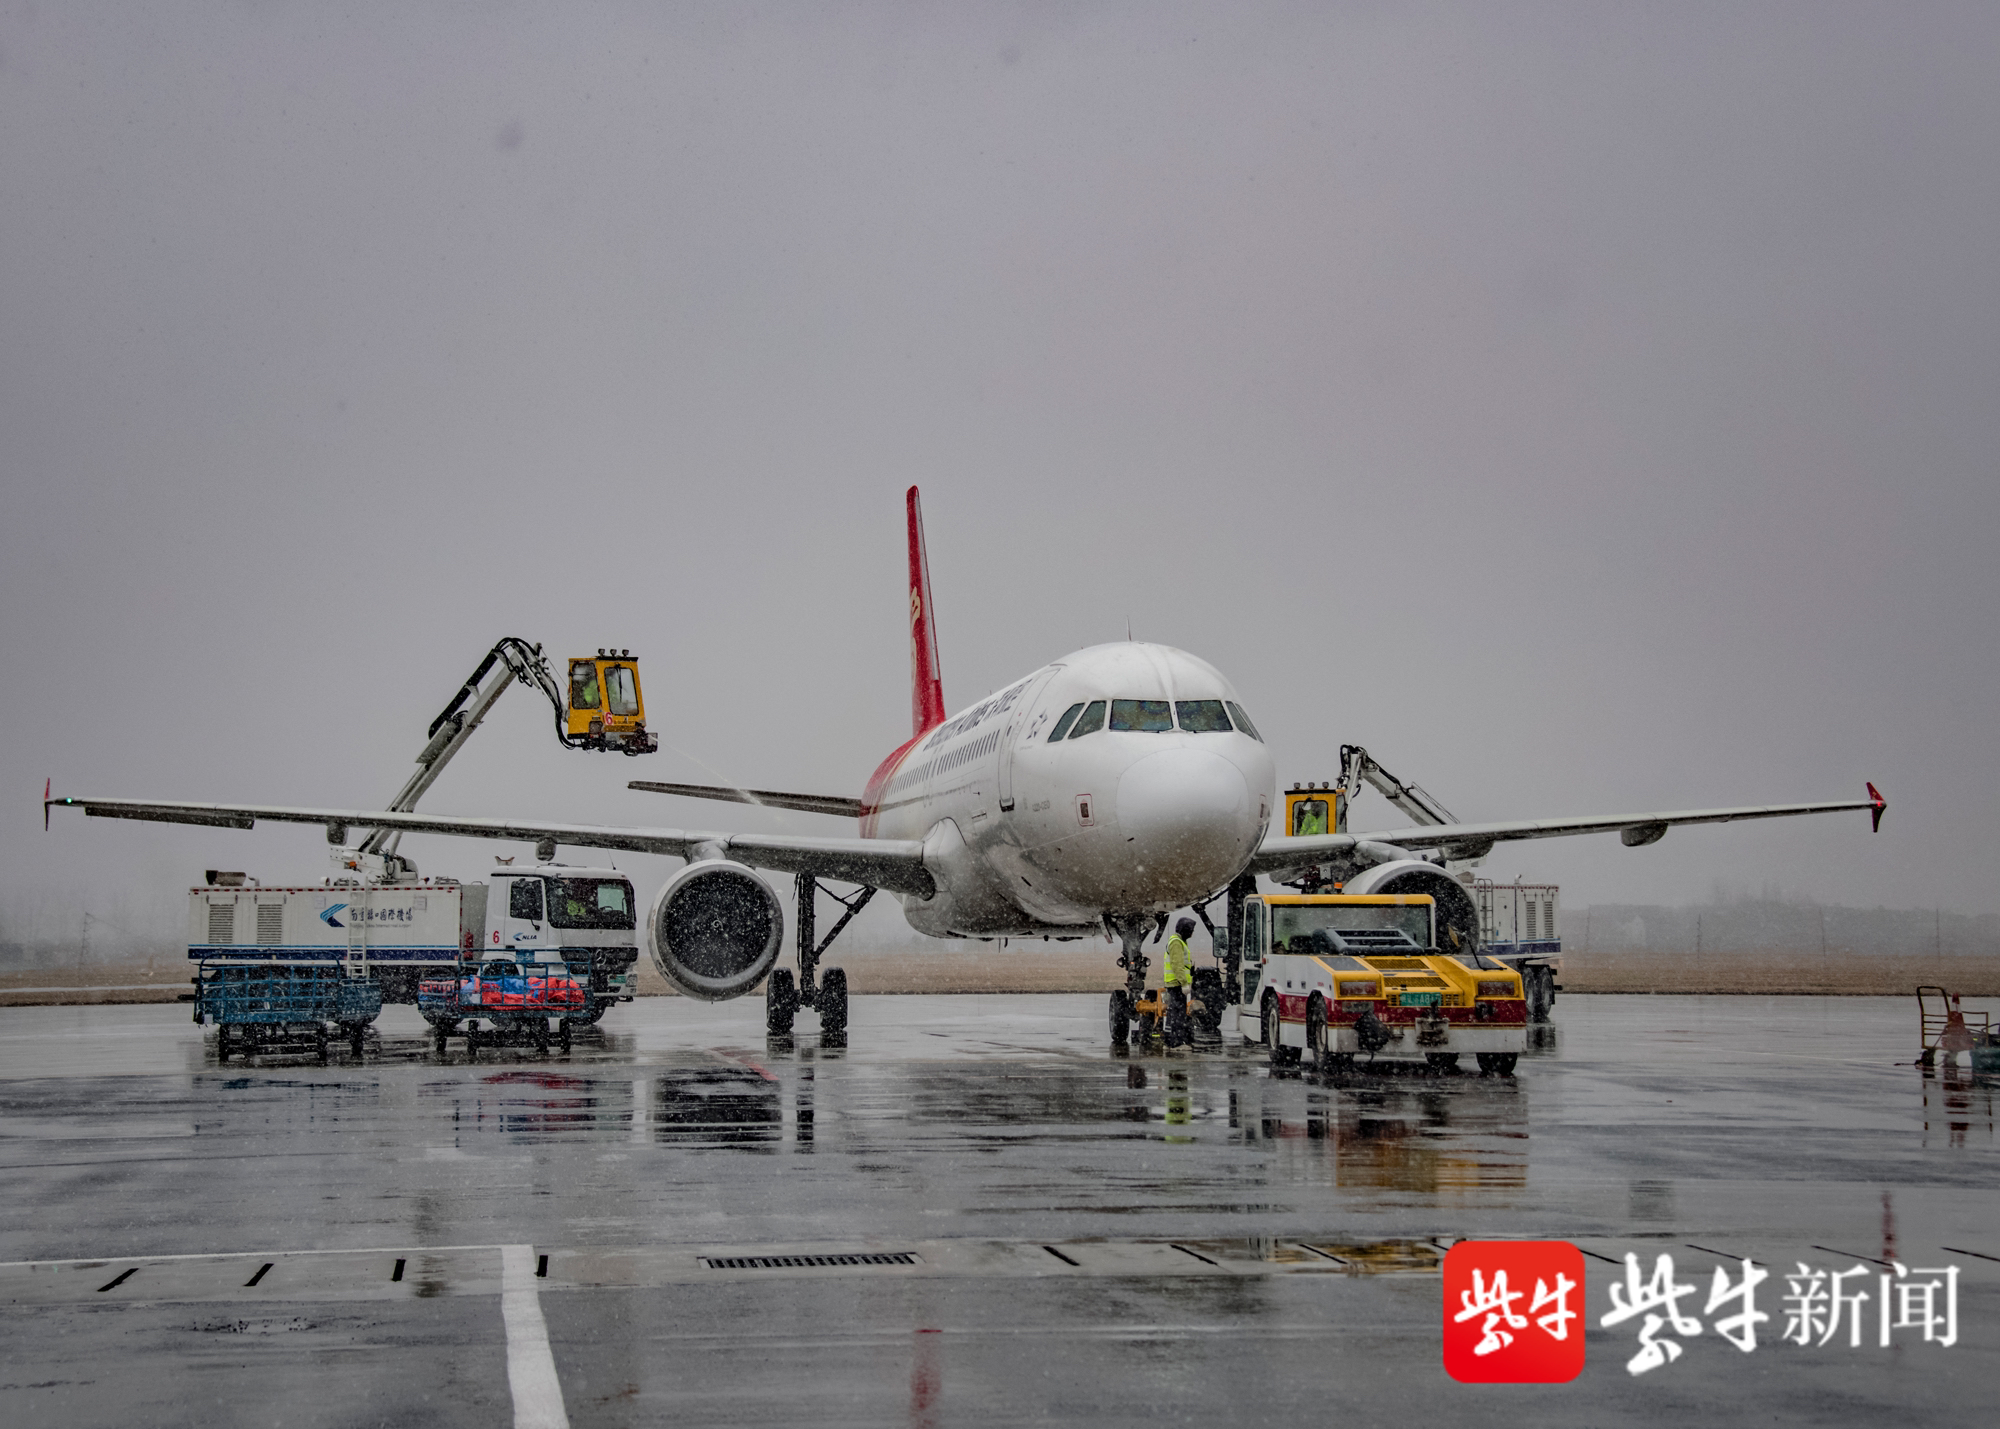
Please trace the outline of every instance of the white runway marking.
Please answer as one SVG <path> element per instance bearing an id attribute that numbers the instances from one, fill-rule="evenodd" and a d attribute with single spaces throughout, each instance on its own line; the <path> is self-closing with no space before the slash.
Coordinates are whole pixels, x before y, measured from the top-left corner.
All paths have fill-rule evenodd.
<path id="1" fill-rule="evenodd" d="M 536 1257 L 532 1245 L 502 1246 L 502 1310 L 507 1340 L 509 1383 L 513 1401 L 515 1429 L 570 1429 L 537 1292 Z"/>

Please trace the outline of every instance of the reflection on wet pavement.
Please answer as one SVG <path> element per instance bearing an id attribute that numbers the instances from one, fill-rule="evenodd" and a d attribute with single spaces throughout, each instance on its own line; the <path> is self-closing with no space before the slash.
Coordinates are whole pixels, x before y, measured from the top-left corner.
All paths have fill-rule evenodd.
<path id="1" fill-rule="evenodd" d="M 1567 998 L 1510 1078 L 1362 1068 L 1336 1079 L 1273 1075 L 1253 1047 L 1115 1057 L 1104 1046 L 1096 998 L 857 997 L 848 1048 L 763 1036 L 760 1006 L 658 999 L 621 1009 L 564 1055 L 521 1048 L 437 1057 L 420 1023 L 392 1008 L 359 1059 L 257 1058 L 224 1066 L 188 1019 L 145 1008 L 23 1009 L 0 1017 L 0 1189 L 15 1212 L 0 1229 L 10 1259 L 155 1257 L 120 1287 L 133 1317 L 160 1296 L 155 1338 L 129 1354 L 134 1395 L 184 1374 L 185 1336 L 205 1325 L 278 1325 L 302 1364 L 371 1365 L 383 1393 L 435 1376 L 394 1359 L 436 1326 L 454 1364 L 485 1364 L 455 1391 L 467 1422 L 493 1422 L 495 1287 L 472 1248 L 525 1243 L 547 1257 L 544 1300 L 573 1424 L 658 1422 L 695 1404 L 697 1422 L 946 1422 L 1095 1415 L 1102 1422 L 1158 1417 L 1161 1402 L 1219 1419 L 1294 1417 L 1277 1361 L 1359 1354 L 1385 1371 L 1350 1407 L 1364 1423 L 1404 1416 L 1410 1393 L 1436 1394 L 1437 1262 L 1463 1236 L 1574 1239 L 1603 1275 L 1628 1251 L 1670 1249 L 1703 1268 L 1720 1256 L 1899 1255 L 1964 1264 L 1968 1335 L 1954 1363 L 1990 1367 L 2000 1333 L 2000 1256 L 1990 1225 L 1996 1153 L 1992 1085 L 1957 1068 L 1914 1069 L 1905 1004 L 1861 999 Z M 1877 1409 L 1955 1398 L 1919 1371 L 1759 1357 L 1746 1368 L 1710 1358 L 1701 1373 L 1770 1411 L 1804 1385 Z M 26 1354 L 107 1362 L 101 1286 L 106 1274 L 37 1283 L 41 1309 L 6 1322 Z M 1619 1415 L 1569 1412 L 1543 1400 L 1537 1422 L 1600 1423 Z M 1680 1390 L 1691 1417 L 1727 1420 L 1733 1407 Z M 375 1320 L 343 1319 L 325 1306 L 341 1297 L 368 1297 Z M 1473 1423 L 1470 1401 L 1437 1401 L 1432 1418 Z M 353 1350 L 365 1332 L 396 1349 Z"/>

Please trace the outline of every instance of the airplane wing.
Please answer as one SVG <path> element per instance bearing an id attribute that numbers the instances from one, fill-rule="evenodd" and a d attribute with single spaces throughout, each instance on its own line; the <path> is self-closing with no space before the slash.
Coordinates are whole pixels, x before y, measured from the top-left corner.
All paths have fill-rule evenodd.
<path id="1" fill-rule="evenodd" d="M 803 794 L 727 787 L 634 780 L 628 783 L 628 789 L 825 814 L 858 819 L 862 814 L 862 801 L 857 798 Z"/>
<path id="2" fill-rule="evenodd" d="M 374 811 L 65 797 L 45 798 L 45 808 L 81 808 L 85 815 L 248 829 L 259 821 L 318 824 L 326 828 L 330 842 L 345 842 L 350 829 L 386 828 L 411 832 L 512 840 L 687 857 L 697 849 L 707 849 L 752 866 L 786 873 L 804 873 L 929 898 L 936 892 L 918 841 L 850 838 L 811 838 L 655 828 L 636 828 Z"/>
<path id="3" fill-rule="evenodd" d="M 1418 826 L 1363 833 L 1268 838 L 1253 857 L 1248 872 L 1276 875 L 1354 850 L 1358 845 L 1371 844 L 1401 849 L 1437 849 L 1454 858 L 1478 858 L 1500 842 L 1618 831 L 1626 845 L 1635 847 L 1659 841 L 1672 825 L 1718 823 L 1832 812 L 1869 811 L 1877 830 L 1887 803 L 1871 783 L 1868 799 L 1575 818 Z"/>

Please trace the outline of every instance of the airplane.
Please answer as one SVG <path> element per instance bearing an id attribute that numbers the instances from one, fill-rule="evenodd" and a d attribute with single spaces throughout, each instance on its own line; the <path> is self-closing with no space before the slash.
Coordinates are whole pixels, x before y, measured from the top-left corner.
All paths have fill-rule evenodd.
<path id="1" fill-rule="evenodd" d="M 875 769 L 860 798 L 634 781 L 635 789 L 857 818 L 856 838 L 577 824 L 368 810 L 45 796 L 45 808 L 80 808 L 88 815 L 249 829 L 260 821 L 322 824 L 330 843 L 344 843 L 350 828 L 531 841 L 546 864 L 560 845 L 678 856 L 686 860 L 651 899 L 642 936 L 659 972 L 685 995 L 719 1002 L 766 986 L 768 1027 L 786 1032 L 799 1005 L 817 1008 L 824 1028 L 846 1028 L 846 977 L 837 967 L 815 982 L 818 957 L 878 889 L 898 896 L 912 928 L 942 938 L 1107 938 L 1116 942 L 1127 986 L 1113 993 L 1109 1024 L 1115 1047 L 1145 988 L 1148 936 L 1157 941 L 1172 910 L 1254 895 L 1257 877 L 1339 880 L 1349 893 L 1430 894 L 1437 902 L 1440 943 L 1463 953 L 1476 949 L 1479 921 L 1469 892 L 1445 865 L 1480 858 L 1500 842 L 1614 832 L 1632 847 L 1656 841 L 1672 826 L 1866 810 L 1878 829 L 1887 803 L 1871 783 L 1867 799 L 1522 821 L 1430 824 L 1360 833 L 1274 834 L 1275 768 L 1270 750 L 1230 681 L 1212 664 L 1177 648 L 1132 640 L 1083 648 L 1044 665 L 954 715 L 945 707 L 918 488 L 906 491 L 913 734 Z M 775 965 L 785 937 L 783 904 L 758 869 L 797 877 L 799 981 Z M 852 897 L 828 890 L 847 910 L 823 943 L 815 940 L 815 907 L 821 879 L 860 885 Z"/>

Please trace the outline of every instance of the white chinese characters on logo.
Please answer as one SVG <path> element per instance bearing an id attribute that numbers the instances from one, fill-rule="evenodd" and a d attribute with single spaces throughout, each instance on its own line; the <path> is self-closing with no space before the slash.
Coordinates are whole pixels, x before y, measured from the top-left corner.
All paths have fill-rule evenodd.
<path id="1" fill-rule="evenodd" d="M 1534 1315 L 1534 1323 L 1558 1342 L 1568 1339 L 1568 1323 L 1578 1316 L 1568 1305 L 1569 1292 L 1577 1288 L 1577 1283 L 1558 1271 L 1553 1289 L 1538 1275 L 1527 1315 L 1519 1313 L 1513 1306 L 1526 1292 L 1509 1289 L 1506 1269 L 1496 1270 L 1489 1285 L 1479 1269 L 1472 1270 L 1473 1289 L 1460 1292 L 1461 1308 L 1453 1323 L 1462 1323 L 1484 1313 L 1483 1335 L 1473 1354 L 1484 1357 L 1515 1342 L 1511 1330 L 1525 1329 Z"/>
<path id="2" fill-rule="evenodd" d="M 1805 1346 L 1827 1346 L 1844 1335 L 1848 1348 L 1861 1348 L 1873 1299 L 1879 1347 L 1890 1347 L 1898 1331 L 1920 1331 L 1924 1341 L 1948 1348 L 1957 1342 L 1957 1266 L 1914 1268 L 1890 1260 L 1891 1272 L 1879 1275 L 1879 1287 L 1871 1291 L 1868 1270 L 1860 1264 L 1836 1273 L 1798 1262 L 1796 1271 L 1785 1275 L 1783 1340 Z M 1599 1320 L 1607 1328 L 1642 1315 L 1638 1352 L 1626 1363 L 1627 1373 L 1637 1376 L 1680 1358 L 1685 1347 L 1662 1331 L 1687 1338 L 1701 1333 L 1701 1321 L 1680 1309 L 1680 1299 L 1695 1292 L 1695 1285 L 1676 1283 L 1672 1256 L 1658 1255 L 1651 1277 L 1643 1278 L 1637 1254 L 1626 1254 L 1624 1281 L 1608 1287 L 1613 1308 Z M 1741 1277 L 1733 1283 L 1726 1268 L 1716 1267 L 1703 1313 L 1709 1315 L 1734 1304 L 1735 1310 L 1712 1321 L 1715 1333 L 1746 1354 L 1757 1347 L 1756 1326 L 1773 1318 L 1756 1307 L 1755 1290 L 1772 1275 L 1746 1258 L 1739 1262 Z"/>
<path id="3" fill-rule="evenodd" d="M 1771 1320 L 1769 1314 L 1756 1310 L 1754 1302 L 1755 1287 L 1769 1278 L 1769 1274 L 1746 1258 L 1741 1261 L 1743 1275 L 1740 1283 L 1732 1287 L 1722 1266 L 1715 1269 L 1710 1294 L 1703 1313 L 1711 1314 L 1732 1300 L 1741 1301 L 1741 1307 L 1737 1312 L 1713 1321 L 1713 1330 L 1745 1353 L 1756 1349 L 1755 1325 Z"/>
<path id="4" fill-rule="evenodd" d="M 1475 1355 L 1485 1356 L 1513 1343 L 1513 1335 L 1502 1324 L 1514 1329 L 1524 1329 L 1529 1323 L 1527 1317 L 1514 1311 L 1513 1304 L 1524 1292 L 1509 1290 L 1506 1270 L 1496 1270 L 1490 1285 L 1484 1281 L 1481 1270 L 1473 1269 L 1473 1289 L 1460 1292 L 1462 1309 L 1454 1318 L 1454 1323 L 1462 1323 L 1484 1313 L 1483 1337 L 1474 1350 Z"/>
<path id="5" fill-rule="evenodd" d="M 1639 1335 L 1640 1350 L 1627 1363 L 1628 1374 L 1636 1376 L 1679 1358 L 1684 1349 L 1676 1340 L 1656 1338 L 1670 1323 L 1674 1333 L 1688 1338 L 1701 1333 L 1702 1325 L 1694 1316 L 1680 1312 L 1679 1298 L 1696 1293 L 1693 1284 L 1675 1284 L 1672 1256 L 1665 1254 L 1658 1255 L 1651 1281 L 1642 1281 L 1637 1253 L 1628 1253 L 1625 1258 L 1625 1278 L 1623 1286 L 1615 1283 L 1608 1288 L 1614 1308 L 1600 1318 L 1600 1327 L 1609 1328 L 1643 1313 Z M 1651 1313 L 1664 1307 L 1666 1315 Z"/>
<path id="6" fill-rule="evenodd" d="M 1948 1348 L 1957 1342 L 1956 1266 L 1913 1269 L 1892 1261 L 1894 1275 L 1884 1274 L 1880 1277 L 1879 1345 L 1890 1346 L 1893 1330 L 1922 1328 L 1924 1340 Z M 1896 1318 L 1891 1318 L 1891 1288 L 1895 1291 Z M 1939 1309 L 1938 1292 L 1943 1291 L 1944 1307 Z M 1921 1281 L 1915 1277 L 1941 1277 Z"/>

